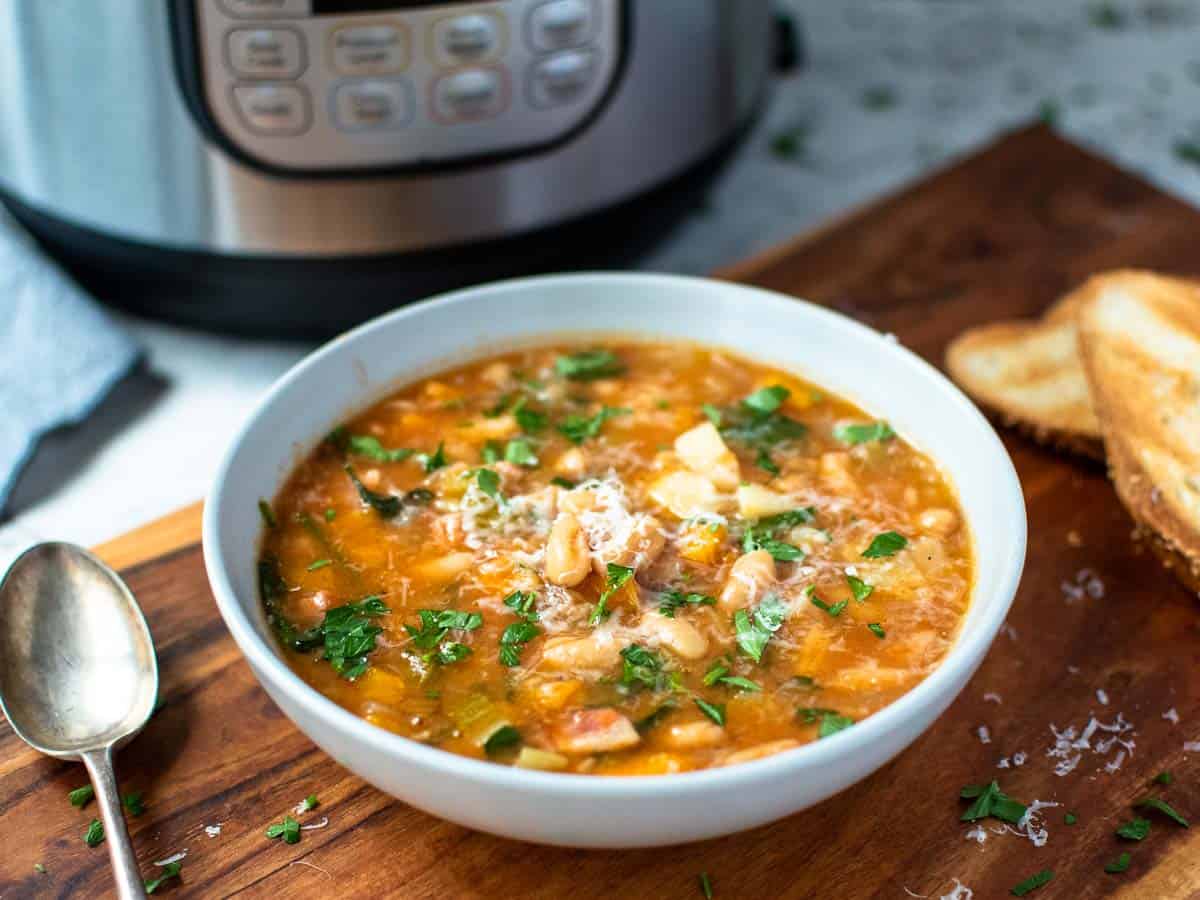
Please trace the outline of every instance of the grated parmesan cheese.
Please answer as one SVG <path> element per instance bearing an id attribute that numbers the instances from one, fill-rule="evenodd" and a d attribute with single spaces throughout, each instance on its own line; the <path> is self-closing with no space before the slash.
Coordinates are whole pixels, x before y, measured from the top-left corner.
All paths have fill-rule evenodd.
<path id="1" fill-rule="evenodd" d="M 1048 842 L 1049 834 L 1040 813 L 1042 809 L 1057 807 L 1061 805 L 1057 802 L 1041 801 L 1034 799 L 1028 806 L 1025 813 L 1018 822 L 1015 828 L 1005 826 L 1009 832 L 1028 838 L 1035 847 L 1040 848 Z"/>
<path id="2" fill-rule="evenodd" d="M 1066 603 L 1071 604 L 1086 598 L 1099 599 L 1105 596 L 1105 584 L 1091 568 L 1085 568 L 1078 571 L 1072 581 L 1065 580 L 1061 582 L 1061 590 Z"/>
<path id="3" fill-rule="evenodd" d="M 188 849 L 184 848 L 183 850 L 162 860 L 154 861 L 153 864 L 158 867 L 164 867 L 182 860 L 188 855 Z"/>
<path id="4" fill-rule="evenodd" d="M 1027 756 L 1023 751 L 1019 751 L 1013 755 L 1012 760 L 1014 766 L 1019 767 L 1023 765 L 1027 760 Z"/>
<path id="5" fill-rule="evenodd" d="M 1116 762 L 1115 768 L 1108 768 L 1115 760 L 1106 758 L 1105 770 L 1111 772 L 1119 768 L 1126 755 L 1132 756 L 1135 744 L 1132 738 L 1133 726 L 1118 712 L 1115 720 L 1110 723 L 1101 722 L 1092 716 L 1080 733 L 1073 724 L 1060 731 L 1052 722 L 1050 728 L 1054 736 L 1054 745 L 1045 752 L 1047 756 L 1058 760 L 1055 766 L 1055 774 L 1062 777 L 1074 770 L 1082 760 L 1084 751 L 1089 751 L 1095 756 L 1105 758 L 1116 747 L 1120 748 L 1121 760 Z M 1093 746 L 1092 739 L 1098 730 L 1104 732 L 1109 736 L 1098 739 Z"/>
<path id="6" fill-rule="evenodd" d="M 991 742 L 990 731 L 986 725 L 980 725 L 977 729 L 977 734 L 979 739 L 982 744 L 988 744 Z"/>
<path id="7" fill-rule="evenodd" d="M 1178 724 L 1180 720 L 1179 714 L 1174 707 L 1172 707 L 1162 714 L 1162 718 L 1174 724 Z"/>
<path id="8" fill-rule="evenodd" d="M 958 878 L 952 878 L 954 886 L 950 893 L 942 895 L 938 900 L 973 900 L 973 890 L 966 886 Z"/>
<path id="9" fill-rule="evenodd" d="M 318 830 L 327 827 L 329 823 L 328 817 L 323 817 L 320 821 L 315 823 L 301 826 L 301 831 L 312 830 Z"/>
<path id="10" fill-rule="evenodd" d="M 985 829 L 978 825 L 973 827 L 964 834 L 964 838 L 968 840 L 973 840 L 982 845 L 987 841 L 987 833 Z"/>
<path id="11" fill-rule="evenodd" d="M 214 838 L 220 835 L 224 823 L 219 822 L 214 825 L 208 825 L 204 826 L 204 831 L 209 838 Z"/>
<path id="12" fill-rule="evenodd" d="M 1000 694 L 993 692 L 989 692 L 984 694 L 982 699 L 986 702 L 992 702 L 998 705 L 1002 704 L 1002 698 Z"/>
<path id="13" fill-rule="evenodd" d="M 1096 689 L 1096 697 L 1098 701 L 1101 705 L 1108 705 L 1109 699 L 1107 693 L 1102 689 Z"/>
<path id="14" fill-rule="evenodd" d="M 1190 741 L 1183 744 L 1183 750 L 1186 752 L 1200 752 L 1200 741 Z"/>

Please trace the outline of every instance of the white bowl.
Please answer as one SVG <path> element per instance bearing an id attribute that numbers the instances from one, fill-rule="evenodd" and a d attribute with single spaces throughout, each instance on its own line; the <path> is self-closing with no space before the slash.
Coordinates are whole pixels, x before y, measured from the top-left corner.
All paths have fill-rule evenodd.
<path id="1" fill-rule="evenodd" d="M 582 274 L 514 280 L 463 290 L 396 311 L 347 333 L 309 356 L 280 379 L 247 420 L 222 462 L 204 511 L 203 543 L 208 575 L 222 616 L 261 684 L 289 718 L 329 755 L 376 787 L 427 812 L 469 827 L 516 839 L 579 847 L 653 846 L 711 838 L 770 822 L 816 804 L 875 771 L 910 744 L 946 709 L 974 673 L 1003 622 L 1019 582 L 1025 553 L 1026 523 L 1022 492 L 1010 459 L 992 428 L 974 406 L 935 369 L 888 337 L 829 310 L 771 292 L 712 280 L 641 274 Z M 379 729 L 333 703 L 303 682 L 285 664 L 263 617 L 255 581 L 261 523 L 255 499 L 274 496 L 291 469 L 334 425 L 400 386 L 450 365 L 519 345 L 583 333 L 681 339 L 720 346 L 800 374 L 889 421 L 903 437 L 938 460 L 957 490 L 975 543 L 977 575 L 970 606 L 956 643 L 938 668 L 911 691 L 873 716 L 834 736 L 759 761 L 711 770 L 660 776 L 595 777 L 521 770 L 451 754 Z"/>

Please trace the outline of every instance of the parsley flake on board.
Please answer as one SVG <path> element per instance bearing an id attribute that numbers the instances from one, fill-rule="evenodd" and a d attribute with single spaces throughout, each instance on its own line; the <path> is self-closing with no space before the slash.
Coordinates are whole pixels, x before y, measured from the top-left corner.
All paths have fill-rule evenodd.
<path id="1" fill-rule="evenodd" d="M 1064 817 L 1064 823 L 1069 826 L 1077 824 L 1078 819 L 1077 815 L 1073 813 L 1067 812 Z"/>
<path id="2" fill-rule="evenodd" d="M 713 900 L 713 891 L 709 877 L 706 872 L 701 872 L 698 877 L 699 885 L 702 894 L 705 900 Z"/>
<path id="3" fill-rule="evenodd" d="M 362 482 L 349 463 L 345 463 L 343 467 L 356 489 L 362 502 L 374 509 L 382 517 L 387 519 L 394 518 L 401 510 L 402 502 L 400 497 L 378 493 L 371 490 Z"/>
<path id="4" fill-rule="evenodd" d="M 861 554 L 865 558 L 880 558 L 891 557 L 908 545 L 908 539 L 894 531 L 888 531 L 876 535 L 867 549 Z"/>
<path id="5" fill-rule="evenodd" d="M 588 381 L 617 376 L 626 370 L 621 360 L 609 350 L 597 348 L 558 357 L 555 362 L 555 373 L 569 380 L 580 381 Z"/>
<path id="6" fill-rule="evenodd" d="M 1155 776 L 1152 780 L 1153 783 L 1168 785 L 1172 784 L 1174 777 L 1171 771 L 1162 771 Z"/>
<path id="7" fill-rule="evenodd" d="M 778 631 L 787 616 L 788 608 L 775 594 L 768 594 L 751 615 L 744 609 L 737 610 L 733 617 L 737 645 L 744 653 L 756 662 L 760 662 L 767 643 L 773 634 Z"/>
<path id="8" fill-rule="evenodd" d="M 319 806 L 319 800 L 315 794 L 311 794 L 304 798 L 304 799 L 300 805 L 303 811 L 307 812 L 312 810 Z"/>
<path id="9" fill-rule="evenodd" d="M 557 427 L 558 431 L 574 444 L 579 445 L 585 441 L 598 435 L 604 423 L 614 417 L 630 414 L 632 410 L 622 407 L 610 407 L 605 405 L 594 415 L 589 417 L 576 414 L 568 415 Z"/>
<path id="10" fill-rule="evenodd" d="M 880 421 L 868 424 L 845 424 L 836 426 L 833 432 L 835 439 L 844 444 L 855 445 L 872 442 L 882 442 L 895 438 L 895 433 L 888 423 Z"/>
<path id="11" fill-rule="evenodd" d="M 1104 868 L 1105 872 L 1111 874 L 1119 874 L 1125 872 L 1128 868 L 1131 861 L 1131 855 L 1127 852 L 1122 852 L 1116 859 L 1106 864 Z"/>
<path id="12" fill-rule="evenodd" d="M 1025 805 L 1004 794 L 995 780 L 986 785 L 967 785 L 960 790 L 960 798 L 975 800 L 961 816 L 962 821 L 974 822 L 984 818 L 991 817 L 1016 825 L 1025 814 L 1027 809 Z"/>
<path id="13" fill-rule="evenodd" d="M 717 602 L 714 596 L 693 592 L 685 593 L 680 590 L 665 590 L 660 594 L 658 611 L 663 617 L 674 618 L 676 611 L 687 605 L 713 605 Z"/>
<path id="14" fill-rule="evenodd" d="M 122 798 L 123 805 L 130 815 L 136 817 L 141 816 L 145 811 L 145 807 L 142 799 L 143 795 L 141 791 L 126 793 Z"/>
<path id="15" fill-rule="evenodd" d="M 166 864 L 161 867 L 156 878 L 144 880 L 144 888 L 147 894 L 154 894 L 168 879 L 179 877 L 181 870 L 181 863 L 177 861 Z"/>
<path id="16" fill-rule="evenodd" d="M 1185 828 L 1190 827 L 1189 822 L 1170 806 L 1167 802 L 1155 797 L 1146 797 L 1134 804 L 1135 808 L 1141 808 L 1154 810 L 1159 812 L 1179 825 Z"/>
<path id="17" fill-rule="evenodd" d="M 94 798 L 95 793 L 92 785 L 88 784 L 68 792 L 68 799 L 71 804 L 79 809 L 83 807 Z"/>
<path id="18" fill-rule="evenodd" d="M 270 839 L 277 839 L 282 838 L 286 844 L 298 844 L 300 837 L 300 826 L 298 821 L 290 815 L 286 815 L 281 822 L 272 824 L 265 830 L 265 836 Z"/>
<path id="19" fill-rule="evenodd" d="M 105 840 L 105 834 L 103 825 L 98 819 L 92 819 L 85 834 L 84 839 L 87 846 L 94 848 Z"/>
<path id="20" fill-rule="evenodd" d="M 874 587 L 856 576 L 850 575 L 846 575 L 846 580 L 856 602 L 863 602 L 873 593 Z"/>
<path id="21" fill-rule="evenodd" d="M 719 726 L 724 727 L 725 723 L 725 704 L 713 704 L 706 701 L 699 697 L 693 697 L 694 703 L 705 715 Z"/>
<path id="22" fill-rule="evenodd" d="M 607 564 L 605 588 L 600 596 L 596 607 L 588 620 L 590 625 L 597 625 L 610 615 L 607 605 L 609 599 L 630 580 L 634 572 L 633 568 L 610 563 Z"/>
<path id="23" fill-rule="evenodd" d="M 1011 894 L 1018 897 L 1022 897 L 1052 881 L 1054 876 L 1052 870 L 1043 870 L 1026 879 L 1015 886 L 1010 890 Z"/>
<path id="24" fill-rule="evenodd" d="M 1128 840 L 1139 841 L 1143 840 L 1149 834 L 1151 827 L 1150 821 L 1141 817 L 1136 817 L 1130 821 L 1122 824 L 1114 833 L 1119 837 Z"/>

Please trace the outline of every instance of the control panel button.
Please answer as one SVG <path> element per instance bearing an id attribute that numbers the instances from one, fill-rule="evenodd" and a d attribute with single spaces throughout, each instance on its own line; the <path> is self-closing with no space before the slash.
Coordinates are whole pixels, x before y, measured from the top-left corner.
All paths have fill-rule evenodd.
<path id="1" fill-rule="evenodd" d="M 529 17 L 529 40 L 534 49 L 541 51 L 556 50 L 579 46 L 593 38 L 598 21 L 592 0 L 551 0 L 534 8 Z"/>
<path id="2" fill-rule="evenodd" d="M 334 68 L 347 75 L 372 75 L 393 73 L 403 70 L 408 63 L 407 31 L 400 26 L 385 24 L 340 27 L 333 32 L 330 39 L 332 61 Z"/>
<path id="3" fill-rule="evenodd" d="M 220 0 L 221 6 L 231 15 L 237 17 L 255 18 L 262 17 L 299 17 L 308 16 L 312 10 L 310 0 Z"/>
<path id="4" fill-rule="evenodd" d="M 562 52 L 542 60 L 531 69 L 529 77 L 529 102 L 533 107 L 544 108 L 569 103 L 581 97 L 590 84 L 595 67 L 595 52 L 588 50 L 572 50 Z"/>
<path id="5" fill-rule="evenodd" d="M 263 135 L 289 135 L 302 133 L 308 127 L 310 119 L 310 107 L 308 95 L 302 87 L 294 84 L 238 84 L 233 87 L 233 94 L 236 107 L 250 130 Z"/>
<path id="6" fill-rule="evenodd" d="M 507 85 L 501 70 L 494 68 L 471 68 L 444 75 L 435 81 L 433 87 L 433 105 L 436 116 L 445 121 L 459 121 L 492 117 L 502 112 L 507 103 Z"/>
<path id="7" fill-rule="evenodd" d="M 339 84 L 334 91 L 334 115 L 337 126 L 345 130 L 363 130 L 399 128 L 406 124 L 412 116 L 414 104 L 409 86 L 403 80 L 389 80 L 369 79 Z"/>
<path id="8" fill-rule="evenodd" d="M 234 30 L 227 35 L 227 57 L 230 67 L 239 75 L 255 78 L 293 78 L 298 76 L 304 68 L 304 58 L 301 35 L 292 29 L 260 28 Z"/>
<path id="9" fill-rule="evenodd" d="M 433 26 L 433 36 L 434 52 L 438 62 L 444 65 L 456 65 L 489 60 L 499 57 L 504 39 L 502 22 L 497 15 L 490 13 L 473 13 L 440 19 Z"/>

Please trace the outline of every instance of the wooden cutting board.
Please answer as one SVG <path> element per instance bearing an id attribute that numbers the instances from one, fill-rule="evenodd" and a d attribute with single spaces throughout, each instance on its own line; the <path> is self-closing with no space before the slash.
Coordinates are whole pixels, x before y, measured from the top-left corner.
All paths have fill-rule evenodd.
<path id="1" fill-rule="evenodd" d="M 717 898 L 941 896 L 959 879 L 981 898 L 1006 896 L 1010 887 L 1043 868 L 1056 874 L 1036 898 L 1200 896 L 1200 835 L 1156 818 L 1148 839 L 1123 846 L 1112 833 L 1159 770 L 1171 769 L 1176 783 L 1153 791 L 1200 819 L 1200 756 L 1185 754 L 1184 741 L 1200 739 L 1200 629 L 1195 600 L 1130 541 L 1131 524 L 1099 466 L 1060 456 L 1004 431 L 1026 493 L 1030 537 L 1027 570 L 1007 628 L 962 696 L 925 736 L 875 776 L 804 814 L 734 837 L 676 848 L 621 852 L 582 852 L 516 844 L 435 820 L 374 790 L 333 763 L 288 722 L 256 684 L 218 616 L 202 570 L 197 506 L 99 548 L 124 573 L 146 612 L 158 646 L 165 705 L 118 760 L 123 787 L 144 792 L 146 813 L 130 822 L 141 867 L 186 850 L 182 882 L 163 892 L 181 896 L 492 898 L 698 898 L 697 873 L 708 872 Z M 722 275 L 820 301 L 889 332 L 937 364 L 952 337 L 967 326 L 1003 317 L 1032 315 L 1097 268 L 1134 265 L 1200 274 L 1200 213 L 1039 128 L 1018 133 L 908 189 Z M 107 856 L 81 839 L 95 807 L 76 811 L 65 794 L 86 781 L 80 766 L 42 758 L 25 748 L 3 722 L 0 732 L 0 897 L 99 896 L 111 892 Z M 1017 799 L 1061 802 L 1045 813 L 1050 837 L 1041 849 L 1016 834 L 988 834 L 985 844 L 966 839 L 958 788 L 994 778 Z M 1056 775 L 1052 727 L 1082 729 L 1091 715 L 1110 724 L 1121 714 L 1132 726 L 1133 752 L 1100 751 L 1097 731 L 1073 772 Z M 312 792 L 322 803 L 304 822 L 329 821 L 293 846 L 265 839 L 263 829 Z M 1125 875 L 1106 875 L 1102 867 L 1124 849 L 1133 855 Z M 1079 817 L 1074 827 L 1062 823 L 1068 809 Z M 1024 765 L 996 766 L 1020 753 Z M 1162 718 L 1173 707 L 1179 724 Z"/>

